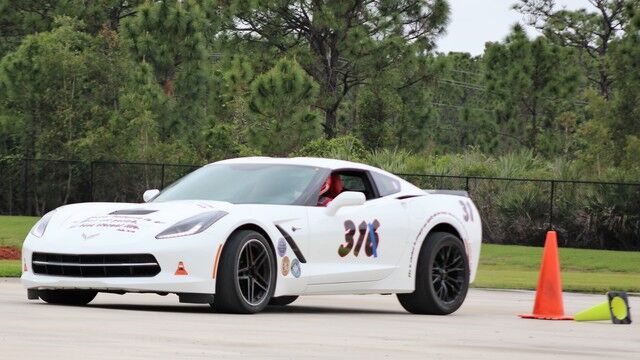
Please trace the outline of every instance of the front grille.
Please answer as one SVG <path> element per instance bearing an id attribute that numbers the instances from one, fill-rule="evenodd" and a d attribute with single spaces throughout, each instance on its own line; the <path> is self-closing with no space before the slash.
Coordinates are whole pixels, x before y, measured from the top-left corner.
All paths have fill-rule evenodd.
<path id="1" fill-rule="evenodd" d="M 32 256 L 32 269 L 35 274 L 58 276 L 81 277 L 152 277 L 158 274 L 161 269 L 154 256 L 150 254 L 103 254 L 91 255 L 61 254 L 34 252 Z"/>

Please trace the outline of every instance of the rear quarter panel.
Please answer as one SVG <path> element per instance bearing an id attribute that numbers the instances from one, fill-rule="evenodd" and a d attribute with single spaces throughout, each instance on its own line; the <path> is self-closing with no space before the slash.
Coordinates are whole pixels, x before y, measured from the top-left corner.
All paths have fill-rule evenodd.
<path id="1" fill-rule="evenodd" d="M 428 194 L 428 195 L 411 198 L 405 200 L 411 228 L 410 241 L 406 261 L 407 265 L 406 276 L 414 279 L 418 255 L 425 239 L 434 227 L 440 224 L 445 223 L 454 227 L 464 243 L 470 266 L 470 281 L 473 282 L 475 278 L 479 261 L 482 232 L 481 220 L 477 209 L 470 198 L 460 196 L 440 194 Z"/>

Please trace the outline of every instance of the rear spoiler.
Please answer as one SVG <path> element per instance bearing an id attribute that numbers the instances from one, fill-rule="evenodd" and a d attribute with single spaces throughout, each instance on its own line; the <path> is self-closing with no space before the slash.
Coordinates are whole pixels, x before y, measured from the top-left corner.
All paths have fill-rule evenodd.
<path id="1" fill-rule="evenodd" d="M 456 196 L 467 197 L 468 199 L 469 195 L 468 192 L 463 190 L 451 190 L 427 189 L 423 189 L 426 193 L 431 194 L 437 194 L 452 195 Z"/>

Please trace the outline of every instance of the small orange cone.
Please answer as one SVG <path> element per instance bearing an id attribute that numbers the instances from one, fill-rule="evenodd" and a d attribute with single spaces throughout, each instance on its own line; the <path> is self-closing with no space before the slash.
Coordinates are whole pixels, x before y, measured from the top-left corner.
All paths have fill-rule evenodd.
<path id="1" fill-rule="evenodd" d="M 181 260 L 178 264 L 177 271 L 176 269 L 175 275 L 188 275 L 187 271 L 186 270 L 182 261 Z"/>
<path id="2" fill-rule="evenodd" d="M 564 309 L 562 295 L 562 288 L 560 274 L 560 269 L 557 240 L 557 235 L 555 231 L 548 231 L 546 237 L 536 295 L 535 302 L 532 314 L 521 314 L 520 317 L 530 319 L 561 320 L 572 320 L 573 317 L 564 315 Z"/>

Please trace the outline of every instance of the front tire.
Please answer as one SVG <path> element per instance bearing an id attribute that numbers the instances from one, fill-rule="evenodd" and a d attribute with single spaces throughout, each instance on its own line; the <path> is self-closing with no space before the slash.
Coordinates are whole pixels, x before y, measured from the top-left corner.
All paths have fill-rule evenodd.
<path id="1" fill-rule="evenodd" d="M 270 301 L 269 300 L 269 305 L 274 306 L 285 306 L 290 304 L 297 300 L 298 296 L 281 296 L 277 297 L 272 297 Z"/>
<path id="2" fill-rule="evenodd" d="M 397 296 L 404 309 L 412 313 L 418 314 L 447 315 L 457 310 L 463 303 L 467 293 L 469 284 L 469 263 L 463 243 L 458 237 L 450 233 L 442 232 L 436 232 L 428 235 L 420 252 L 417 265 L 415 291 L 408 294 L 398 294 Z"/>
<path id="3" fill-rule="evenodd" d="M 96 291 L 80 290 L 38 290 L 38 296 L 44 301 L 50 304 L 64 305 L 83 306 L 88 304 L 96 297 L 97 293 Z"/>
<path id="4" fill-rule="evenodd" d="M 227 313 L 242 313 L 247 314 L 256 313 L 264 309 L 268 304 L 274 292 L 276 279 L 275 258 L 267 240 L 258 232 L 247 230 L 242 230 L 233 234 L 224 246 L 219 266 L 218 277 L 216 281 L 216 294 L 212 306 L 215 311 Z"/>

